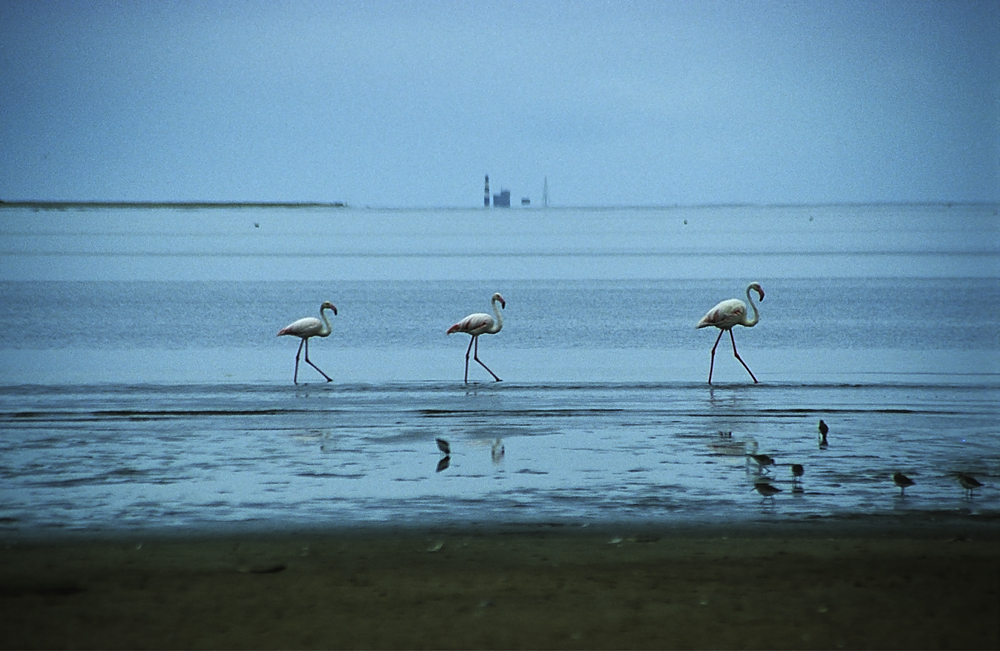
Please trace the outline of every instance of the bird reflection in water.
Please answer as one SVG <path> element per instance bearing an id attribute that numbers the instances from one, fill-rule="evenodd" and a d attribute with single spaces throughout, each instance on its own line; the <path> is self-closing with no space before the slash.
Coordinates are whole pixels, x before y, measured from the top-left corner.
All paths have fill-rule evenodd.
<path id="1" fill-rule="evenodd" d="M 449 442 L 447 440 L 440 438 L 435 439 L 438 448 L 443 456 L 439 461 L 436 468 L 436 472 L 441 472 L 450 466 L 450 456 L 451 450 Z"/>

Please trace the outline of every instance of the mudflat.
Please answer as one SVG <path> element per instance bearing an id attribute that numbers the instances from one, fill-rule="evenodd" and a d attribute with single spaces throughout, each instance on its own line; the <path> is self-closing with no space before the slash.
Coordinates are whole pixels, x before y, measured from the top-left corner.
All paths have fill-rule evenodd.
<path id="1" fill-rule="evenodd" d="M 645 530 L 636 534 L 584 530 L 571 532 L 528 527 L 509 530 L 368 530 L 256 535 L 21 541 L 5 544 L 0 561 L 0 643 L 3 648 L 619 648 L 1000 648 L 1000 541 L 995 536 L 895 535 L 846 533 L 842 535 L 780 535 Z"/>

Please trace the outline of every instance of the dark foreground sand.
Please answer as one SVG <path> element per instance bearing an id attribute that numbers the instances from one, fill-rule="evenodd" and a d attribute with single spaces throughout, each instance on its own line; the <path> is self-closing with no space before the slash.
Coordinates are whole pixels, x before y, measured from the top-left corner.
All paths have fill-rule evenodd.
<path id="1" fill-rule="evenodd" d="M 214 537 L 7 543 L 0 564 L 0 644 L 6 648 L 962 648 L 1000 648 L 1000 541 L 995 536 L 864 534 L 790 534 L 646 531 L 639 533 L 521 527 L 517 529 L 425 531 L 392 530 Z"/>

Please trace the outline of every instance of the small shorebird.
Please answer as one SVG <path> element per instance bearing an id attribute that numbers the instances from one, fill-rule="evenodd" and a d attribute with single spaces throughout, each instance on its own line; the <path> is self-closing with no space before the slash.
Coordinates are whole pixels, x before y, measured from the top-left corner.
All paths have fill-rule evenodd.
<path id="1" fill-rule="evenodd" d="M 775 460 L 767 454 L 751 454 L 750 458 L 758 464 L 758 469 L 767 472 L 769 471 L 769 466 L 775 465 Z"/>
<path id="2" fill-rule="evenodd" d="M 774 496 L 782 490 L 765 481 L 759 481 L 755 482 L 752 490 L 756 490 L 763 498 L 770 498 L 773 500 Z"/>
<path id="3" fill-rule="evenodd" d="M 905 495 L 905 488 L 912 486 L 916 483 L 901 472 L 895 472 L 892 476 L 893 481 L 897 486 L 901 488 L 901 495 Z"/>
<path id="4" fill-rule="evenodd" d="M 797 481 L 804 475 L 804 469 L 803 465 L 799 464 L 791 464 L 791 470 L 794 480 Z"/>
<path id="5" fill-rule="evenodd" d="M 818 428 L 820 435 L 820 439 L 819 446 L 822 448 L 826 448 L 828 445 L 827 436 L 829 428 L 825 422 L 821 419 L 819 422 Z"/>
<path id="6" fill-rule="evenodd" d="M 758 464 L 758 470 L 768 471 L 768 467 L 775 464 L 775 460 L 771 456 L 762 453 L 758 453 L 758 441 L 753 441 L 752 451 L 747 455 L 749 460 L 751 459 Z"/>
<path id="7" fill-rule="evenodd" d="M 496 438 L 491 447 L 491 460 L 496 464 L 500 463 L 503 459 L 505 454 L 505 449 L 501 438 Z"/>
<path id="8" fill-rule="evenodd" d="M 438 449 L 445 455 L 450 455 L 450 446 L 449 442 L 441 438 L 437 438 L 435 439 Z"/>
<path id="9" fill-rule="evenodd" d="M 758 445 L 757 441 L 753 441 L 752 451 L 747 455 L 748 459 L 751 459 L 758 464 L 758 470 L 769 471 L 768 467 L 775 464 L 775 459 L 766 454 L 758 453 Z"/>
<path id="10" fill-rule="evenodd" d="M 967 495 L 970 499 L 973 495 L 974 489 L 983 487 L 983 484 L 973 476 L 967 473 L 959 472 L 956 477 L 961 486 L 967 491 Z"/>

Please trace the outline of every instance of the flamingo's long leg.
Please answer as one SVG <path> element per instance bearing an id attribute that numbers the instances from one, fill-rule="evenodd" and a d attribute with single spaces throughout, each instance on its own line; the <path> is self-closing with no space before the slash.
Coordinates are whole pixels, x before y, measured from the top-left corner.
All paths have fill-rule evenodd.
<path id="1" fill-rule="evenodd" d="M 740 362 L 748 372 L 755 383 L 759 383 L 757 379 L 747 365 L 742 359 L 739 355 L 736 348 L 734 336 L 731 329 L 730 332 L 731 340 L 732 342 L 734 355 Z"/>
<path id="2" fill-rule="evenodd" d="M 309 360 L 308 355 L 308 338 L 304 338 L 303 341 L 305 345 L 305 361 L 309 364 L 321 374 L 328 382 L 332 382 L 332 379 L 328 376 L 325 373 Z"/>
<path id="3" fill-rule="evenodd" d="M 716 349 L 721 338 L 723 334 L 724 330 L 720 329 L 720 331 L 716 341 L 711 351 L 711 356 L 710 371 L 708 379 L 708 383 L 711 384 L 714 367 L 714 360 Z"/>
<path id="4" fill-rule="evenodd" d="M 478 337 L 475 338 L 476 343 L 474 357 L 475 361 L 476 361 L 492 375 L 497 382 L 502 380 L 486 366 L 478 357 Z"/>
<path id="5" fill-rule="evenodd" d="M 465 372 L 464 381 L 467 385 L 468 381 L 468 369 L 470 353 L 472 349 L 473 343 L 477 341 L 477 336 L 472 336 L 465 356 Z"/>
<path id="6" fill-rule="evenodd" d="M 303 346 L 307 340 L 304 337 L 300 342 L 295 359 L 295 370 L 293 378 L 293 383 L 297 385 L 297 374 L 299 366 L 300 357 L 302 350 Z"/>

